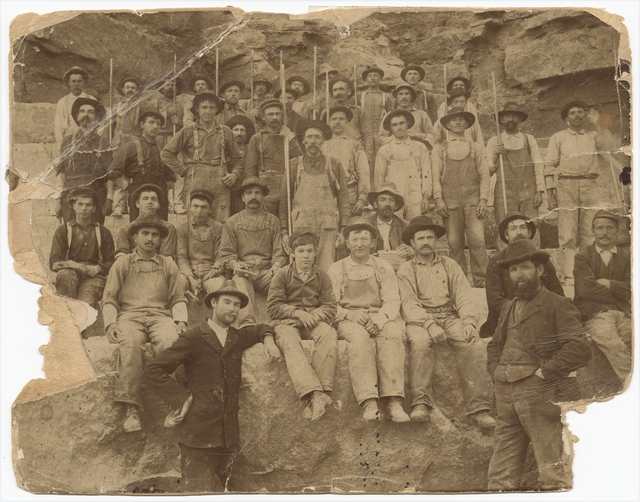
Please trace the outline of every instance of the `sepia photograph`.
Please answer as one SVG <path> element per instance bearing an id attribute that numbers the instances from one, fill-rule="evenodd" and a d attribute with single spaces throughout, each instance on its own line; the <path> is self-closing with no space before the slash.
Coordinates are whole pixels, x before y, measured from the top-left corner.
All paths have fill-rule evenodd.
<path id="1" fill-rule="evenodd" d="M 82 495 L 311 494 L 472 494 L 572 492 L 579 471 L 568 411 L 608 410 L 632 384 L 635 351 L 632 279 L 632 25 L 621 15 L 592 7 L 375 7 L 311 9 L 303 13 L 251 11 L 238 6 L 137 10 L 63 10 L 50 3 L 46 14 L 22 13 L 8 19 L 7 127 L 6 219 L 10 268 L 36 287 L 30 323 L 41 323 L 40 378 L 22 381 L 6 410 L 12 480 L 2 480 L 32 494 Z M 22 312 L 3 309 L 2 318 L 18 325 Z M 29 330 L 6 332 L 1 337 L 30 337 Z"/>

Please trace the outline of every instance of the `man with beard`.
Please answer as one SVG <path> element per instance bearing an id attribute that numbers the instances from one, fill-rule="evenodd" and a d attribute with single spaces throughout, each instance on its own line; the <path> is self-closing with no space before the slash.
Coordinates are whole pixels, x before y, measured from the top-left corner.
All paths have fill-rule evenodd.
<path id="1" fill-rule="evenodd" d="M 495 427 L 495 420 L 489 415 L 490 405 L 490 381 L 484 365 L 484 345 L 479 339 L 477 330 L 478 310 L 471 287 L 462 270 L 454 260 L 435 253 L 436 241 L 446 234 L 444 227 L 435 224 L 427 216 L 418 216 L 412 220 L 402 235 L 403 242 L 413 248 L 415 255 L 413 259 L 400 265 L 397 275 L 402 303 L 402 316 L 407 324 L 406 332 L 410 347 L 409 369 L 412 404 L 411 421 L 427 422 L 435 406 L 431 393 L 431 382 L 434 366 L 433 345 L 446 340 L 454 351 L 457 363 L 467 415 L 482 428 Z"/>
<path id="2" fill-rule="evenodd" d="M 313 95 L 310 93 L 311 87 L 308 81 L 304 78 L 300 76 L 291 76 L 286 82 L 292 89 L 298 92 L 298 98 L 293 104 L 293 110 L 301 116 L 309 120 L 314 119 L 311 108 L 313 107 Z"/>
<path id="3" fill-rule="evenodd" d="M 369 127 L 374 138 L 374 156 L 376 155 L 379 146 L 376 140 L 382 119 L 386 114 L 395 108 L 394 97 L 380 88 L 380 82 L 384 75 L 384 71 L 374 64 L 368 66 L 362 73 L 362 79 L 368 87 L 361 92 L 357 101 L 367 114 Z"/>
<path id="4" fill-rule="evenodd" d="M 75 101 L 79 98 L 83 98 L 92 100 L 96 100 L 96 98 L 84 92 L 83 89 L 89 77 L 88 73 L 80 67 L 75 66 L 66 71 L 63 77 L 63 83 L 70 88 L 71 92 L 58 101 L 54 120 L 54 126 L 56 143 L 60 145 L 65 137 L 74 133 L 78 128 L 72 113 L 72 107 Z"/>
<path id="5" fill-rule="evenodd" d="M 300 129 L 304 128 L 308 121 L 293 110 L 293 104 L 298 98 L 298 92 L 289 87 L 285 87 L 285 96 L 284 100 L 286 117 L 286 122 L 287 128 L 291 131 L 298 133 Z M 278 89 L 274 94 L 274 98 L 282 101 L 282 90 Z"/>
<path id="6" fill-rule="evenodd" d="M 174 344 L 148 364 L 144 372 L 145 380 L 152 389 L 170 405 L 171 409 L 164 422 L 164 427 L 176 429 L 180 452 L 180 466 L 184 488 L 190 494 L 208 493 L 214 491 L 251 492 L 259 490 L 252 474 L 248 471 L 242 449 L 238 420 L 242 354 L 245 350 L 262 341 L 264 345 L 264 353 L 268 362 L 279 358 L 279 352 L 273 341 L 274 333 L 270 325 L 260 325 L 238 329 L 233 326 L 241 310 L 247 306 L 249 300 L 232 281 L 226 281 L 220 288 L 205 297 L 204 303 L 211 311 L 211 317 L 183 332 Z M 183 363 L 187 377 L 185 387 L 170 376 Z"/>
<path id="7" fill-rule="evenodd" d="M 252 112 L 242 109 L 239 104 L 240 97 L 245 88 L 244 83 L 238 80 L 232 80 L 221 84 L 219 93 L 223 98 L 224 103 L 218 113 L 216 119 L 219 124 L 224 124 L 233 117 L 237 115 L 241 115 L 250 119 L 255 124 L 255 118 Z"/>
<path id="8" fill-rule="evenodd" d="M 216 94 L 215 90 L 215 86 L 209 75 L 197 75 L 192 78 L 189 83 L 189 90 L 195 95 L 203 93 L 211 93 Z M 193 100 L 194 96 L 192 96 L 184 103 L 183 114 L 183 122 L 185 127 L 195 122 L 194 114 L 192 110 L 193 106 Z"/>
<path id="9" fill-rule="evenodd" d="M 475 142 L 484 147 L 484 143 L 483 134 L 477 116 L 466 110 L 468 101 L 466 91 L 456 88 L 451 91 L 447 96 L 448 114 L 454 109 L 459 109 L 465 111 L 475 118 L 469 127 L 464 132 L 465 139 L 471 142 Z M 442 143 L 450 139 L 450 135 L 447 131 L 447 127 L 442 123 L 446 116 L 439 119 L 434 125 L 434 129 L 436 142 Z"/>
<path id="10" fill-rule="evenodd" d="M 401 211 L 404 205 L 404 200 L 393 183 L 387 182 L 380 185 L 377 190 L 369 193 L 368 198 L 369 202 L 373 207 L 375 212 L 368 217 L 369 223 L 377 229 L 377 251 L 395 251 L 401 259 L 406 260 L 413 258 L 414 254 L 413 249 L 402 241 L 402 234 L 409 223 L 397 215 L 396 212 Z"/>
<path id="11" fill-rule="evenodd" d="M 115 145 L 131 141 L 134 137 L 139 135 L 141 131 L 139 126 L 140 106 L 133 106 L 133 98 L 139 91 L 141 83 L 138 79 L 132 76 L 126 76 L 120 80 L 117 90 L 121 97 L 119 101 L 115 103 L 110 113 L 110 117 L 115 117 L 115 124 L 112 141 Z"/>
<path id="12" fill-rule="evenodd" d="M 569 375 L 589 362 L 591 353 L 579 312 L 570 299 L 555 294 L 542 286 L 540 279 L 550 255 L 537 249 L 533 241 L 521 239 L 509 244 L 504 259 L 498 264 L 507 270 L 515 287 L 515 298 L 506 302 L 502 309 L 497 329 L 487 347 L 489 373 L 493 376 L 497 411 L 497 423 L 494 439 L 494 451 L 489 464 L 489 491 L 518 490 L 522 481 L 533 473 L 525 471 L 525 456 L 530 441 L 535 457 L 540 490 L 548 491 L 570 488 L 570 481 L 565 471 L 562 412 L 556 402 L 569 402 L 578 398 L 576 380 Z"/>
<path id="13" fill-rule="evenodd" d="M 430 93 L 426 91 L 420 83 L 426 76 L 425 70 L 420 66 L 414 64 L 410 64 L 401 71 L 401 78 L 413 88 L 416 94 L 414 102 L 417 109 L 427 112 L 432 123 L 434 123 L 437 119 L 437 103 L 435 97 Z"/>
<path id="14" fill-rule="evenodd" d="M 281 183 L 279 209 L 280 222 L 283 233 L 283 241 L 288 245 L 288 231 L 292 232 L 301 227 L 308 228 L 318 237 L 316 263 L 320 269 L 325 270 L 335 261 L 335 249 L 343 242 L 339 232 L 345 227 L 350 216 L 349 197 L 345 173 L 338 160 L 327 157 L 321 152 L 325 140 L 331 138 L 331 131 L 328 125 L 321 121 L 312 121 L 299 130 L 304 138 L 305 155 L 291 160 L 289 191 L 285 180 Z M 290 206 L 292 229 L 288 230 Z M 290 204 L 287 203 L 290 194 Z"/>
<path id="15" fill-rule="evenodd" d="M 587 334 L 607 358 L 623 386 L 631 372 L 632 354 L 631 294 L 631 272 L 629 248 L 617 245 L 621 221 L 617 216 L 606 210 L 601 210 L 596 213 L 592 225 L 592 231 L 596 242 L 576 255 L 574 268 L 575 282 L 575 306 L 582 312 Z"/>
<path id="16" fill-rule="evenodd" d="M 502 308 L 507 301 L 515 298 L 515 286 L 510 279 L 508 271 L 500 267 L 498 263 L 505 259 L 506 250 L 502 249 L 489 259 L 486 274 L 486 294 L 488 309 L 488 316 L 486 321 L 480 329 L 480 338 L 487 338 L 492 337 L 495 331 Z M 533 219 L 521 214 L 513 213 L 506 216 L 500 223 L 498 229 L 498 234 L 506 246 L 518 240 L 531 240 L 538 246 L 534 239 L 536 235 L 536 227 Z M 541 278 L 541 283 L 546 289 L 564 297 L 564 292 L 555 268 L 550 260 L 544 264 L 544 272 Z"/>
<path id="17" fill-rule="evenodd" d="M 540 154 L 537 142 L 532 135 L 518 132 L 519 124 L 528 118 L 526 112 L 520 110 L 516 102 L 505 102 L 503 110 L 498 113 L 499 120 L 504 128 L 499 141 L 496 136 L 490 138 L 487 144 L 487 157 L 490 174 L 496 173 L 497 179 L 494 194 L 494 209 L 496 222 L 502 221 L 505 217 L 503 191 L 504 182 L 507 199 L 507 211 L 520 213 L 535 221 L 538 215 L 538 208 L 542 203 L 542 195 L 545 190 L 544 177 L 544 163 Z M 499 167 L 502 156 L 505 179 L 503 180 L 501 171 Z M 503 249 L 505 246 L 499 237 L 498 241 L 498 249 Z M 534 240 L 536 246 L 540 246 L 540 239 L 536 236 Z"/>
<path id="18" fill-rule="evenodd" d="M 244 174 L 245 178 L 258 177 L 267 189 L 270 194 L 265 197 L 264 202 L 266 208 L 273 216 L 278 216 L 279 193 L 285 169 L 284 142 L 288 140 L 289 159 L 299 157 L 303 154 L 295 135 L 290 129 L 282 124 L 284 107 L 280 101 L 275 99 L 270 99 L 263 102 L 261 109 L 265 122 L 265 128 L 250 139 L 245 156 Z"/>

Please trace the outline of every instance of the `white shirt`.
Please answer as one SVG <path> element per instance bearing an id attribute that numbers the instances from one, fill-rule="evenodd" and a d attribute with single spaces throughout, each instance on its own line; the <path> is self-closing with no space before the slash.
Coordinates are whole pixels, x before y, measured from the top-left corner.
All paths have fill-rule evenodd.
<path id="1" fill-rule="evenodd" d="M 383 240 L 383 250 L 387 251 L 391 250 L 389 239 L 390 229 L 391 225 L 391 221 L 387 223 L 383 221 L 377 216 L 377 227 L 380 234 Z"/>
<path id="2" fill-rule="evenodd" d="M 597 245 L 595 245 L 595 247 L 596 251 L 600 254 L 601 258 L 607 267 L 609 263 L 613 255 L 613 254 L 617 253 L 617 247 L 615 246 L 610 249 L 605 249 L 601 248 Z"/>
<path id="3" fill-rule="evenodd" d="M 208 319 L 207 322 L 218 338 L 222 346 L 224 347 L 227 338 L 228 332 L 228 327 L 226 328 L 221 327 L 210 319 Z"/>

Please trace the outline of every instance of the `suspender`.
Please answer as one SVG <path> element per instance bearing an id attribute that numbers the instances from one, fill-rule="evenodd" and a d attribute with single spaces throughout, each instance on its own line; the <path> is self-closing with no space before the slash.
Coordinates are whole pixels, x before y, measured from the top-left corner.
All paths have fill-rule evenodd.
<path id="1" fill-rule="evenodd" d="M 347 280 L 346 259 L 341 260 L 342 264 L 342 278 L 341 282 L 340 287 L 341 298 L 344 298 L 346 288 Z M 378 265 L 375 259 L 373 259 L 374 272 L 374 276 L 379 287 L 379 292 L 381 287 L 382 283 Z"/>
<path id="2" fill-rule="evenodd" d="M 385 92 L 381 92 L 382 96 L 382 107 L 380 117 L 383 118 L 386 114 L 386 108 L 385 110 L 386 102 L 386 94 Z M 365 97 L 368 91 L 364 90 L 361 95 L 361 105 L 364 109 Z"/>
<path id="3" fill-rule="evenodd" d="M 340 189 L 339 183 L 335 176 L 335 174 L 331 168 L 329 162 L 329 157 L 325 155 L 325 171 L 327 172 L 330 184 L 333 188 L 334 192 L 334 196 L 337 200 L 337 193 Z M 306 170 L 304 167 L 303 156 L 299 156 L 292 159 L 293 163 L 290 167 L 297 167 L 295 185 L 296 189 L 300 183 L 302 171 Z"/>
<path id="4" fill-rule="evenodd" d="M 140 140 L 137 138 L 135 138 L 134 141 L 136 147 L 137 159 L 138 165 L 143 174 L 145 174 L 144 159 Z"/>
<path id="5" fill-rule="evenodd" d="M 94 227 L 95 231 L 98 248 L 98 264 L 102 264 L 103 260 L 101 249 L 101 245 L 102 243 L 101 238 L 101 234 L 99 225 Z M 69 221 L 66 225 L 67 229 L 67 242 L 68 246 L 65 258 L 65 260 L 68 260 L 72 241 L 72 227 Z"/>

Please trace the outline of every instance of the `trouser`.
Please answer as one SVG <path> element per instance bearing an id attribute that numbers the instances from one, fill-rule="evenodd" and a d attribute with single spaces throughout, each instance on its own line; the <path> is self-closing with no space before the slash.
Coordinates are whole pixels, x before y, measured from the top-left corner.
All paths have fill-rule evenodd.
<path id="1" fill-rule="evenodd" d="M 140 406 L 140 390 L 143 367 L 143 352 L 145 343 L 150 343 L 153 354 L 156 356 L 174 343 L 178 337 L 176 326 L 172 318 L 160 313 L 148 311 L 149 312 L 125 312 L 120 315 L 117 321 L 117 325 L 121 332 L 116 368 L 117 374 L 115 385 L 115 401 Z"/>
<path id="2" fill-rule="evenodd" d="M 324 322 L 320 322 L 315 328 L 310 331 L 304 328 L 299 328 L 283 324 L 275 325 L 275 343 L 282 352 L 287 366 L 288 372 L 299 399 L 314 391 L 332 391 L 337 358 L 337 333 L 333 328 Z M 312 360 L 310 365 L 302 348 L 301 339 L 310 339 L 314 342 L 312 354 Z"/>
<path id="3" fill-rule="evenodd" d="M 454 351 L 461 383 L 463 397 L 467 415 L 486 410 L 490 410 L 491 390 L 490 385 L 490 378 L 486 370 L 486 352 L 483 343 L 479 340 L 472 342 L 466 342 L 462 320 L 454 313 L 445 313 L 441 314 L 433 314 L 437 323 L 446 333 L 448 343 Z M 407 338 L 410 345 L 409 372 L 411 395 L 411 406 L 422 404 L 434 407 L 432 395 L 432 378 L 434 366 L 434 343 L 425 327 L 414 325 L 407 325 Z"/>
<path id="4" fill-rule="evenodd" d="M 268 292 L 272 277 L 270 270 L 255 271 L 256 275 L 248 279 L 234 274 L 233 280 L 241 292 L 247 295 L 249 299 L 248 305 L 243 309 L 241 309 L 238 317 L 237 322 L 239 328 L 256 325 L 255 308 L 255 289 L 265 293 Z"/>
<path id="5" fill-rule="evenodd" d="M 599 187 L 596 179 L 559 178 L 557 183 L 558 217 L 558 236 L 559 246 L 562 251 L 562 259 L 563 277 L 568 278 L 573 278 L 574 258 L 578 251 L 584 249 L 593 242 L 591 227 L 596 211 L 608 202 L 598 195 L 603 191 Z"/>
<path id="6" fill-rule="evenodd" d="M 534 206 L 534 202 L 535 192 L 531 190 L 526 190 L 518 183 L 514 181 L 507 181 L 506 187 L 507 201 L 507 208 L 509 213 L 516 212 L 525 216 L 536 222 L 538 217 L 538 208 Z M 495 187 L 494 202 L 495 225 L 499 225 L 505 217 L 501 180 L 498 180 Z M 501 239 L 500 235 L 496 235 L 496 240 L 498 251 L 506 248 L 507 244 Z M 536 248 L 540 248 L 540 232 L 537 232 L 532 240 L 536 244 Z"/>
<path id="7" fill-rule="evenodd" d="M 279 217 L 279 202 L 280 184 L 284 176 L 284 172 L 266 171 L 259 171 L 259 179 L 266 185 L 269 190 L 269 194 L 263 199 L 263 203 L 265 210 L 278 217 Z"/>
<path id="8" fill-rule="evenodd" d="M 63 269 L 57 272 L 55 285 L 58 294 L 85 302 L 95 309 L 98 309 L 98 302 L 102 296 L 105 285 L 106 278 L 100 275 L 93 277 L 78 273 L 75 269 Z"/>
<path id="9" fill-rule="evenodd" d="M 255 492 L 259 490 L 252 474 L 248 469 L 245 457 L 239 450 L 220 448 L 195 448 L 179 443 L 180 449 L 180 457 L 181 473 L 185 491 L 191 493 L 223 492 L 227 490 L 231 492 Z M 217 477 L 220 482 L 221 486 L 215 483 Z"/>
<path id="10" fill-rule="evenodd" d="M 186 196 L 185 183 L 184 178 L 176 174 L 174 186 L 169 192 L 169 200 L 171 205 L 174 212 L 182 210 L 186 210 L 188 205 L 186 200 Z"/>
<path id="11" fill-rule="evenodd" d="M 372 337 L 363 326 L 351 321 L 344 320 L 338 323 L 338 338 L 348 342 L 347 351 L 349 362 L 349 371 L 352 387 L 357 401 L 360 405 L 367 399 L 383 397 L 404 397 L 404 359 L 405 351 L 402 339 L 403 329 L 401 321 L 388 321 L 377 336 Z"/>
<path id="12" fill-rule="evenodd" d="M 631 318 L 620 311 L 614 310 L 597 313 L 584 324 L 589 338 L 594 342 L 610 363 L 614 371 L 622 383 L 626 382 L 627 377 L 631 371 L 632 329 L 631 322 Z"/>
<path id="13" fill-rule="evenodd" d="M 129 206 L 128 200 L 129 196 L 128 185 L 129 187 L 129 182 L 124 176 L 120 176 L 120 177 L 114 180 L 113 204 L 112 208 L 115 213 L 118 209 L 121 214 L 127 214 Z M 130 221 L 134 221 L 131 218 Z"/>
<path id="14" fill-rule="evenodd" d="M 497 411 L 497 424 L 494 437 L 494 451 L 489 464 L 489 490 L 517 490 L 530 473 L 524 472 L 526 452 L 530 441 L 536 459 L 540 489 L 545 490 L 569 489 L 569 483 L 563 459 L 563 427 L 560 407 L 552 402 L 557 399 L 558 385 L 575 385 L 574 379 L 562 379 L 562 384 L 556 380 L 544 380 L 534 375 L 524 379 L 510 383 L 494 380 Z"/>

